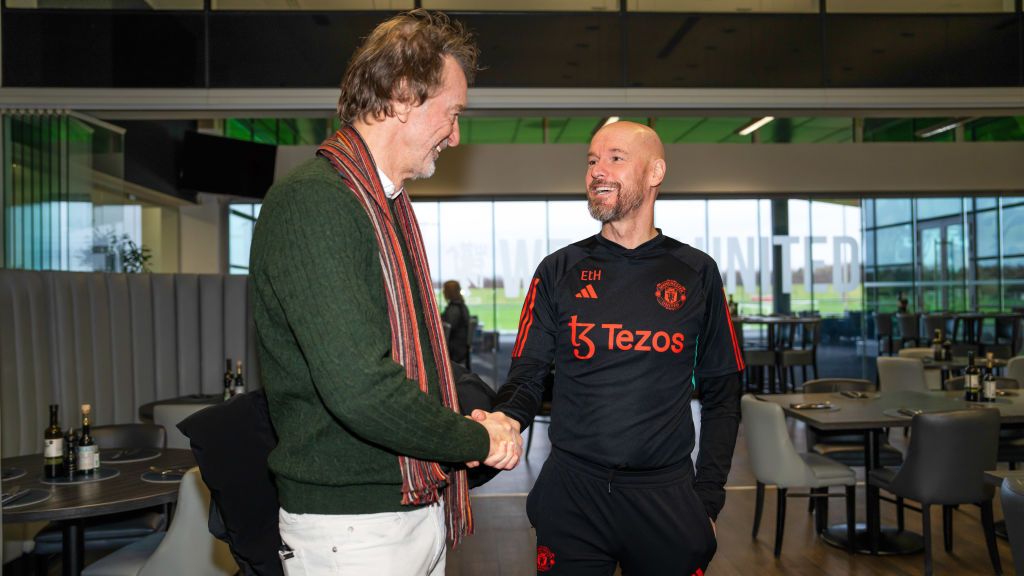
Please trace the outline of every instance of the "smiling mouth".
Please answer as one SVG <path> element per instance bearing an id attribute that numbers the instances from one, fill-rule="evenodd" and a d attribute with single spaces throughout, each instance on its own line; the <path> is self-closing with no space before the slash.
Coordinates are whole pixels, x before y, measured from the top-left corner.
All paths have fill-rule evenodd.
<path id="1" fill-rule="evenodd" d="M 618 186 L 613 184 L 607 183 L 597 183 L 593 184 L 589 187 L 589 191 L 593 194 L 599 196 L 606 195 L 618 191 Z"/>

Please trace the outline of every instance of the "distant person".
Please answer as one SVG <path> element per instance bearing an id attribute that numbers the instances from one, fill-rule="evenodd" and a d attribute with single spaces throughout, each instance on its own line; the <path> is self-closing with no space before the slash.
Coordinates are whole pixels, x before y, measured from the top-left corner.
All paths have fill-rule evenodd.
<path id="1" fill-rule="evenodd" d="M 448 304 L 442 315 L 442 320 L 450 325 L 451 329 L 448 341 L 448 350 L 451 361 L 468 368 L 470 339 L 469 328 L 470 314 L 462 296 L 460 284 L 454 280 L 449 280 L 443 284 L 443 294 Z"/>

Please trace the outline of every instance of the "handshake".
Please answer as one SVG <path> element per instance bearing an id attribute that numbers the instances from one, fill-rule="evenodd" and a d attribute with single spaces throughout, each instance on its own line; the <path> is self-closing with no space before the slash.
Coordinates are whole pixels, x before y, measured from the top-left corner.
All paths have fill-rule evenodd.
<path id="1" fill-rule="evenodd" d="M 520 423 L 501 412 L 487 412 L 477 408 L 467 417 L 483 425 L 490 437 L 490 447 L 488 455 L 483 464 L 499 470 L 511 470 L 517 465 L 522 454 L 522 437 L 520 431 Z M 467 462 L 467 467 L 472 468 L 480 465 L 479 461 Z"/>

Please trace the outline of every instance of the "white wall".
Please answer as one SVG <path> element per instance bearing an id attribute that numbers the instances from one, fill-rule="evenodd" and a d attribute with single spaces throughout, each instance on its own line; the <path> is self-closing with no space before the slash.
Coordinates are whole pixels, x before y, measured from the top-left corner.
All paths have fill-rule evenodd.
<path id="1" fill-rule="evenodd" d="M 179 269 L 180 273 L 222 273 L 226 271 L 226 217 L 225 206 L 227 198 L 219 195 L 200 193 L 197 198 L 198 204 L 190 206 L 184 206 L 179 209 L 179 221 L 178 232 L 180 240 Z"/>

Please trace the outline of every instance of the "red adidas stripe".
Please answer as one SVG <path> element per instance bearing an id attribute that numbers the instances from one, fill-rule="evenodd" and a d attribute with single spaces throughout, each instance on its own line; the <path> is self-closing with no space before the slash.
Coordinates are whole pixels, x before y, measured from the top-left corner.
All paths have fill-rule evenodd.
<path id="1" fill-rule="evenodd" d="M 532 326 L 533 320 L 533 312 L 536 296 L 537 287 L 539 284 L 539 278 L 534 278 L 531 288 L 525 300 L 521 315 L 519 330 L 513 351 L 512 356 L 514 358 L 520 357 L 527 341 L 529 331 Z"/>
<path id="2" fill-rule="evenodd" d="M 745 367 L 742 356 L 742 352 L 739 347 L 734 327 L 728 305 L 724 289 L 723 287 L 723 304 L 725 311 L 727 325 L 728 325 L 733 346 L 733 351 L 738 370 L 741 371 L 745 369 Z"/>
<path id="3" fill-rule="evenodd" d="M 588 284 L 586 288 L 586 290 L 589 295 L 589 297 L 597 299 L 597 295 L 592 285 L 593 284 Z"/>

